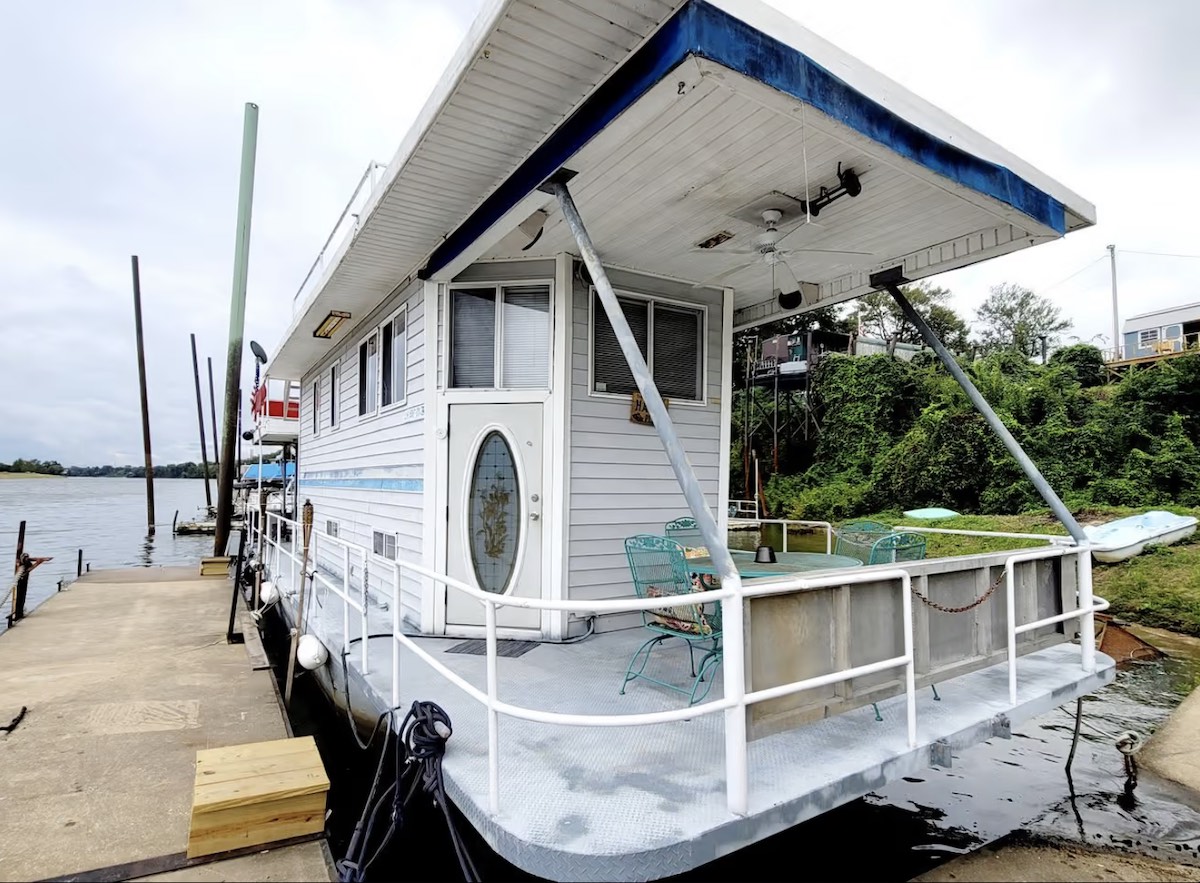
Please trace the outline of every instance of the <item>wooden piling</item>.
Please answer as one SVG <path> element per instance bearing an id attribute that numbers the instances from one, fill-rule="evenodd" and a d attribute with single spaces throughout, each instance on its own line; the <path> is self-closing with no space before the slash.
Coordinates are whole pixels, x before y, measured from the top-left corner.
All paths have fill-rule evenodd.
<path id="1" fill-rule="evenodd" d="M 26 530 L 26 521 L 22 520 L 19 525 L 18 537 L 16 548 L 14 572 L 14 581 L 11 589 L 9 614 L 7 620 L 10 627 L 16 620 L 21 618 L 24 599 L 20 581 L 21 561 L 24 550 L 24 545 Z"/>
<path id="2" fill-rule="evenodd" d="M 83 550 L 79 548 L 78 552 L 77 563 L 77 578 L 82 576 L 83 572 Z"/>
<path id="3" fill-rule="evenodd" d="M 213 504 L 209 479 L 206 435 L 203 417 L 202 399 L 201 392 L 195 334 L 190 334 L 192 356 L 194 372 L 195 390 L 203 470 L 205 486 L 206 503 L 210 510 Z"/>
<path id="4" fill-rule="evenodd" d="M 218 439 L 213 372 L 212 361 L 211 357 L 207 357 L 207 367 L 210 398 L 210 411 L 214 457 L 214 464 L 219 474 L 219 444 Z"/>
<path id="5" fill-rule="evenodd" d="M 147 511 L 147 534 L 151 536 L 155 534 L 155 515 L 153 473 L 146 373 L 144 351 L 140 288 L 140 277 L 138 256 L 131 256 L 134 300 L 136 346 L 142 419 Z"/>

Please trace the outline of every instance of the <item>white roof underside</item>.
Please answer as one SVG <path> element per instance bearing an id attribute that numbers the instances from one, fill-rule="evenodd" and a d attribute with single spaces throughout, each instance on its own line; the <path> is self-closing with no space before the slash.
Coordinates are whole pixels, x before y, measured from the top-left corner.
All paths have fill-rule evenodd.
<path id="1" fill-rule="evenodd" d="M 570 187 L 602 259 L 614 265 L 696 282 L 715 279 L 734 290 L 738 325 L 780 318 L 771 266 L 744 253 L 762 229 L 754 209 L 771 204 L 785 209 L 787 264 L 806 291 L 806 309 L 866 294 L 870 271 L 902 263 L 912 280 L 1002 254 L 1060 235 L 1009 205 L 948 180 L 787 94 L 707 59 L 691 55 L 563 163 L 577 174 Z M 351 332 L 342 329 L 331 342 L 311 335 L 331 308 L 352 312 L 350 327 L 426 264 L 430 256 L 587 98 L 684 3 L 659 0 L 494 1 L 481 15 L 370 199 L 358 232 L 344 243 L 295 317 L 271 367 L 272 375 L 298 377 Z M 757 0 L 716 0 L 711 4 L 808 57 L 860 92 L 937 138 L 1005 168 L 1064 205 L 1067 231 L 1094 223 L 1094 208 L 1085 200 Z M 578 251 L 550 197 L 536 192 L 520 202 L 435 278 L 446 278 L 471 260 L 531 257 Z M 819 227 L 799 229 L 795 203 L 772 192 L 803 198 L 835 184 L 838 162 L 861 175 L 863 194 L 839 200 L 820 212 Z M 541 206 L 550 213 L 542 236 L 533 248 L 515 226 Z M 696 249 L 697 243 L 723 230 L 734 237 L 711 251 Z M 870 253 L 866 255 L 823 254 L 817 249 Z"/>

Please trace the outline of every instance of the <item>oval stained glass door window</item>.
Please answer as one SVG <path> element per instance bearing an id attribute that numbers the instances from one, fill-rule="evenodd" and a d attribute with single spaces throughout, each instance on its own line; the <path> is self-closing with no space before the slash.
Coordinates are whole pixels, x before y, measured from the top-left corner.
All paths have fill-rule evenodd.
<path id="1" fill-rule="evenodd" d="M 469 487 L 468 516 L 469 547 L 473 567 L 479 587 L 484 591 L 501 594 L 507 590 L 514 574 L 521 526 L 519 480 L 512 450 L 502 434 L 494 430 L 486 435 L 478 451 Z"/>

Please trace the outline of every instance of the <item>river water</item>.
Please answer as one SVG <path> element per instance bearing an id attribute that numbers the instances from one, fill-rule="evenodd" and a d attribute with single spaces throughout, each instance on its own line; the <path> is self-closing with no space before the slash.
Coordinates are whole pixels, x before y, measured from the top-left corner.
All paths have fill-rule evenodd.
<path id="1" fill-rule="evenodd" d="M 190 564 L 211 553 L 212 536 L 172 536 L 171 527 L 176 510 L 181 521 L 195 519 L 205 502 L 204 481 L 197 479 L 161 479 L 155 481 L 156 529 L 154 538 L 146 537 L 145 480 L 128 478 L 0 479 L 0 560 L 12 560 L 21 520 L 27 521 L 25 549 L 33 557 L 54 557 L 31 573 L 26 615 L 56 591 L 59 580 L 71 581 L 76 575 L 78 552 L 82 548 L 84 564 L 96 568 Z M 7 594 L 12 582 L 7 578 L 0 590 Z M 7 614 L 9 601 L 1 602 Z M 0 632 L 6 622 L 0 617 Z"/>
<path id="2" fill-rule="evenodd" d="M 1200 681 L 1200 653 L 1174 644 L 1172 656 L 1157 662 L 1135 664 L 1120 671 L 1116 683 L 1087 698 L 1081 743 L 1070 780 L 1062 768 L 1072 737 L 1073 709 L 1059 709 L 1018 727 L 1010 740 L 995 739 L 955 756 L 950 769 L 929 769 L 687 875 L 692 879 L 907 879 L 962 853 L 1021 829 L 1198 863 L 1200 815 L 1147 775 L 1130 789 L 1114 737 L 1128 730 L 1147 737 Z M 27 520 L 26 549 L 33 555 L 55 557 L 32 574 L 27 612 L 55 593 L 59 579 L 74 579 L 78 548 L 93 568 L 194 563 L 211 549 L 211 536 L 172 537 L 171 520 L 177 510 L 181 520 L 194 518 L 205 501 L 202 480 L 156 481 L 157 536 L 146 537 L 143 480 L 121 478 L 0 480 L 0 549 L 14 550 L 19 520 Z M 297 730 L 321 729 L 336 790 L 333 847 L 339 857 L 365 794 L 359 793 L 374 759 L 358 760 L 340 715 L 326 713 Z M 488 879 L 525 877 L 519 871 L 490 856 L 472 830 L 473 854 Z M 458 867 L 444 850 L 432 850 L 419 875 L 431 879 L 455 879 Z M 824 536 L 797 535 L 789 539 L 790 550 L 824 551 Z M 412 851 L 401 847 L 384 868 L 413 870 Z M 752 549 L 760 539 L 755 532 L 734 532 L 730 545 Z M 426 830 L 409 834 L 445 837 L 436 820 Z M 770 534 L 765 540 L 782 549 L 781 537 Z M 850 842 L 862 843 L 861 849 L 845 849 Z M 797 758 L 797 763 L 820 762 L 814 758 Z M 323 703 L 320 697 L 312 697 L 314 710 Z"/>

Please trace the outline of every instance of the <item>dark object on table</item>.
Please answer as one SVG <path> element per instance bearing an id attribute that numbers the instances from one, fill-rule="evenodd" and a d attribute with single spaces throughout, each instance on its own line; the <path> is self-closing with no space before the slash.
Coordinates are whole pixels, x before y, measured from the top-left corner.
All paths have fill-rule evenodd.
<path id="1" fill-rule="evenodd" d="M 765 563 L 772 564 L 776 563 L 776 553 L 772 546 L 768 545 L 764 545 L 757 548 L 755 558 L 755 563 Z"/>

